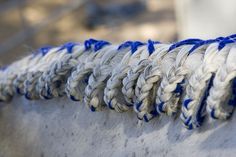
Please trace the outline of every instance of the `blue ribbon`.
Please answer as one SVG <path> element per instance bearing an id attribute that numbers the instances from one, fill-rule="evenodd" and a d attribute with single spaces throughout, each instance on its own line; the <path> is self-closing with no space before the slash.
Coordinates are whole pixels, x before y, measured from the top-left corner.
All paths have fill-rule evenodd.
<path id="1" fill-rule="evenodd" d="M 90 38 L 92 39 L 85 40 L 84 44 L 85 48 L 86 51 L 92 48 L 92 45 L 97 43 L 99 41 L 95 39 Z"/>
<path id="2" fill-rule="evenodd" d="M 125 42 L 120 45 L 119 46 L 117 50 L 120 50 L 126 48 L 131 47 L 132 43 L 132 41 L 127 41 Z"/>
<path id="3" fill-rule="evenodd" d="M 189 103 L 193 100 L 191 99 L 185 99 L 183 103 L 183 105 L 188 111 L 188 107 Z"/>
<path id="4" fill-rule="evenodd" d="M 185 82 L 184 78 L 179 84 L 178 82 L 176 88 L 173 92 L 176 94 L 178 95 L 176 96 L 180 96 L 183 92 L 183 86 L 182 86 Z"/>
<path id="5" fill-rule="evenodd" d="M 213 43 L 222 41 L 224 38 L 225 37 L 219 37 L 215 39 L 204 40 L 206 41 L 200 41 L 200 42 L 195 44 L 189 51 L 189 55 L 190 54 L 195 50 L 201 46 L 211 44 Z"/>
<path id="6" fill-rule="evenodd" d="M 193 51 L 201 46 L 214 43 L 216 42 L 220 42 L 219 43 L 218 49 L 220 50 L 226 46 L 227 44 L 234 43 L 236 40 L 236 34 L 231 35 L 226 37 L 219 37 L 215 39 L 204 40 L 198 39 L 189 39 L 178 42 L 174 44 L 170 47 L 168 51 L 170 51 L 174 49 L 183 45 L 193 45 L 191 44 L 195 45 L 190 49 L 189 53 L 190 55 Z"/>
<path id="7" fill-rule="evenodd" d="M 94 48 L 95 52 L 103 48 L 104 46 L 112 44 L 107 41 L 101 40 L 97 42 L 96 42 L 94 46 Z"/>
<path id="8" fill-rule="evenodd" d="M 143 120 L 146 122 L 148 122 L 155 117 L 158 116 L 158 112 L 155 110 L 153 110 L 149 113 L 151 114 L 151 118 L 148 118 L 146 114 L 143 116 Z"/>
<path id="9" fill-rule="evenodd" d="M 40 51 L 43 56 L 45 56 L 51 49 L 52 48 L 54 47 L 50 46 L 46 46 L 41 48 L 40 47 Z"/>
<path id="10" fill-rule="evenodd" d="M 221 50 L 222 49 L 228 44 L 234 43 L 236 41 L 235 37 L 236 39 L 236 35 L 232 35 L 227 37 L 226 37 L 221 41 L 219 43 L 218 50 Z"/>
<path id="11" fill-rule="evenodd" d="M 45 56 L 49 51 L 50 50 L 54 47 L 52 46 L 47 45 L 47 46 L 42 47 L 37 50 L 33 55 L 33 57 L 37 56 L 38 54 L 42 54 L 42 56 Z"/>
<path id="12" fill-rule="evenodd" d="M 149 39 L 148 42 L 148 48 L 149 54 L 152 54 L 155 50 L 154 44 L 158 44 L 161 42 L 157 41 L 153 41 Z"/>
<path id="13" fill-rule="evenodd" d="M 32 99 L 29 92 L 26 92 L 24 96 L 25 96 L 26 99 L 31 100 L 32 100 Z"/>
<path id="14" fill-rule="evenodd" d="M 163 102 L 161 102 L 155 106 L 158 106 L 156 107 L 159 112 L 164 113 L 164 109 L 163 108 L 165 103 Z"/>
<path id="15" fill-rule="evenodd" d="M 198 43 L 204 41 L 200 39 L 187 39 L 182 41 L 181 41 L 174 44 L 170 46 L 169 50 L 167 51 L 169 52 L 174 49 L 184 45 L 194 45 Z"/>
<path id="16" fill-rule="evenodd" d="M 95 52 L 103 48 L 104 46 L 112 44 L 109 42 L 104 40 L 100 40 L 92 39 L 93 38 L 89 39 L 84 42 L 85 50 L 87 50 L 91 49 L 94 44 L 94 50 Z"/>
<path id="17" fill-rule="evenodd" d="M 108 106 L 111 110 L 115 110 L 114 109 L 112 105 L 111 101 L 108 102 Z"/>
<path id="18" fill-rule="evenodd" d="M 74 51 L 72 51 L 74 46 L 77 45 L 78 45 L 78 43 L 70 42 L 63 44 L 58 51 L 60 51 L 64 49 L 66 49 L 68 53 L 72 53 Z"/>
<path id="19" fill-rule="evenodd" d="M 146 44 L 139 41 L 126 41 L 125 43 L 121 44 L 118 48 L 118 50 L 120 50 L 124 48 L 131 47 L 131 52 L 132 54 L 135 53 L 138 48 L 139 47 L 144 45 Z"/>
<path id="20" fill-rule="evenodd" d="M 145 45 L 144 44 L 144 43 L 137 41 L 136 41 L 132 43 L 131 48 L 131 52 L 132 54 L 137 51 L 138 47 Z"/>
<path id="21" fill-rule="evenodd" d="M 96 111 L 96 108 L 95 107 L 91 105 L 90 108 L 91 111 L 94 112 Z"/>
<path id="22" fill-rule="evenodd" d="M 74 101 L 79 101 L 81 100 L 77 99 L 72 95 L 70 95 L 70 99 Z"/>
<path id="23" fill-rule="evenodd" d="M 140 108 L 142 104 L 142 101 L 135 104 L 135 106 L 136 110 L 140 112 Z"/>

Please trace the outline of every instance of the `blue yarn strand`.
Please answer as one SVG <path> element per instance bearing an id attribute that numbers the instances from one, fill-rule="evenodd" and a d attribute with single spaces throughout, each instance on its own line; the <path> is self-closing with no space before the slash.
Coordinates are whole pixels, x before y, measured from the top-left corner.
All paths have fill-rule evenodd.
<path id="1" fill-rule="evenodd" d="M 140 107 L 142 104 L 142 102 L 139 102 L 135 104 L 135 106 L 136 110 L 140 112 Z"/>
<path id="2" fill-rule="evenodd" d="M 218 50 L 220 50 L 224 48 L 227 44 L 235 43 L 236 41 L 235 37 L 236 39 L 236 35 L 232 35 L 227 37 L 226 37 L 222 40 L 219 42 Z"/>
<path id="3" fill-rule="evenodd" d="M 138 48 L 139 47 L 144 45 L 146 44 L 139 41 L 126 41 L 126 42 L 122 44 L 118 47 L 118 51 L 119 50 L 126 48 L 131 47 L 131 52 L 132 54 L 136 52 Z"/>
<path id="4" fill-rule="evenodd" d="M 60 51 L 66 49 L 68 54 L 69 52 L 71 54 L 73 51 L 74 46 L 79 44 L 77 43 L 72 42 L 68 42 L 64 44 L 63 44 L 58 51 Z"/>
<path id="5" fill-rule="evenodd" d="M 155 46 L 155 44 L 159 44 L 161 42 L 157 41 L 153 41 L 149 39 L 148 42 L 148 48 L 149 54 L 152 54 L 155 50 L 154 44 Z"/>
<path id="6" fill-rule="evenodd" d="M 105 46 L 112 44 L 107 41 L 101 40 L 97 42 L 96 42 L 94 46 L 94 50 L 95 52 L 101 49 Z"/>
<path id="7" fill-rule="evenodd" d="M 206 41 L 200 41 L 200 42 L 195 44 L 189 51 L 189 55 L 190 54 L 196 50 L 198 48 L 204 45 L 208 45 L 216 42 L 220 42 L 220 41 L 224 40 L 224 37 L 219 37 L 215 39 L 204 40 Z"/>
<path id="8" fill-rule="evenodd" d="M 125 42 L 120 45 L 119 46 L 117 50 L 120 50 L 126 48 L 131 47 L 132 41 L 127 41 Z"/>
<path id="9" fill-rule="evenodd" d="M 99 41 L 95 39 L 90 38 L 92 39 L 85 40 L 84 45 L 86 51 L 92 48 L 92 45 L 97 43 Z"/>
<path id="10" fill-rule="evenodd" d="M 42 56 L 44 56 L 54 47 L 52 46 L 47 45 L 47 46 L 42 47 L 37 50 L 33 55 L 33 57 L 38 56 L 36 55 L 42 54 Z"/>
<path id="11" fill-rule="evenodd" d="M 177 48 L 184 45 L 193 45 L 203 41 L 204 40 L 198 39 L 187 39 L 182 41 L 172 44 L 174 45 L 171 45 L 168 51 L 169 52 L 175 49 L 176 48 Z"/>

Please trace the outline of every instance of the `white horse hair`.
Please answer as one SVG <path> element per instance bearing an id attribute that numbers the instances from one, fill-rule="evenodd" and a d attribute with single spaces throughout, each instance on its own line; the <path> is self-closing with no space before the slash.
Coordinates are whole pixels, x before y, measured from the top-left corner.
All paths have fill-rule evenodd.
<path id="1" fill-rule="evenodd" d="M 102 40 L 89 39 L 83 43 L 67 43 L 61 46 L 53 47 L 47 47 L 39 49 L 33 54 L 0 69 L 0 101 L 10 101 L 15 94 L 24 95 L 28 100 L 43 99 L 49 99 L 66 95 L 71 99 L 75 101 L 83 101 L 85 105 L 89 107 L 91 111 L 100 111 L 107 106 L 109 108 L 118 112 L 124 112 L 128 110 L 133 109 L 137 114 L 138 119 L 147 122 L 155 117 L 166 115 L 175 117 L 179 115 L 185 127 L 191 129 L 201 126 L 205 117 L 207 114 L 214 119 L 224 120 L 229 119 L 232 114 L 236 104 L 236 56 L 235 35 L 208 40 L 194 39 L 189 39 L 171 44 L 167 44 L 156 42 L 150 40 L 146 43 L 135 41 L 129 41 L 119 45 L 113 45 L 106 41 Z"/>

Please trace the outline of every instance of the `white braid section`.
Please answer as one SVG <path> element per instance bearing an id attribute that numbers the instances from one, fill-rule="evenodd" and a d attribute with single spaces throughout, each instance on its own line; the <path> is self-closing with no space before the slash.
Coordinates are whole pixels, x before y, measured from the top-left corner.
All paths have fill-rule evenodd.
<path id="1" fill-rule="evenodd" d="M 146 56 L 149 58 L 142 58 L 142 59 L 138 61 L 138 63 L 131 66 L 127 73 L 127 76 L 123 79 L 122 83 L 123 87 L 122 88 L 122 92 L 126 101 L 129 105 L 133 105 L 136 101 L 135 92 L 135 88 L 139 75 L 143 72 L 145 68 L 153 58 L 155 58 L 158 53 L 163 47 L 163 45 L 159 44 L 155 45 L 154 46 L 155 50 L 150 56 Z"/>
<path id="2" fill-rule="evenodd" d="M 21 73 L 17 74 L 17 76 L 15 80 L 13 81 L 14 89 L 15 93 L 22 94 L 24 94 L 24 82 L 27 78 L 27 73 L 29 72 L 30 68 L 34 67 L 36 65 L 40 63 L 38 62 L 41 62 L 42 57 L 43 59 L 43 54 L 41 53 L 39 54 L 38 54 L 34 56 L 31 57 L 31 61 L 30 61 L 25 69 L 25 71 L 24 69 Z"/>
<path id="3" fill-rule="evenodd" d="M 84 52 L 89 54 L 87 57 L 82 60 L 81 61 L 77 66 L 76 69 L 72 72 L 70 77 L 68 78 L 65 91 L 66 91 L 68 97 L 75 101 L 78 101 L 83 99 L 85 88 L 87 84 L 86 80 L 92 72 L 94 67 L 100 62 L 103 56 L 110 48 L 110 46 L 106 46 L 103 48 L 95 52 L 94 51 L 90 52 Z"/>
<path id="4" fill-rule="evenodd" d="M 130 67 L 129 71 L 127 72 L 127 76 L 123 79 L 122 84 L 123 84 L 122 91 L 122 92 L 127 103 L 132 106 L 135 101 L 135 88 L 137 81 L 138 78 L 141 73 L 145 68 L 148 64 L 149 63 L 147 59 L 146 59 L 139 61 L 140 62 L 136 65 L 132 65 L 134 66 Z"/>
<path id="5" fill-rule="evenodd" d="M 39 94 L 37 88 L 38 81 L 40 77 L 47 68 L 51 66 L 51 63 L 56 60 L 62 58 L 65 54 L 67 52 L 63 51 L 65 52 L 57 51 L 61 48 L 59 47 L 55 47 L 57 48 L 52 48 L 42 59 L 42 61 L 34 67 L 30 69 L 27 75 L 27 79 L 24 82 L 24 93 L 26 98 L 29 99 L 39 99 Z"/>
<path id="6" fill-rule="evenodd" d="M 74 70 L 68 78 L 67 81 L 65 91 L 68 97 L 69 98 L 75 101 L 77 101 L 82 100 L 83 94 L 83 89 L 85 89 L 86 81 L 86 76 L 89 70 L 91 65 L 89 64 L 86 65 L 88 67 L 85 67 L 85 62 L 86 64 L 87 60 L 92 58 L 94 52 L 92 51 L 88 51 L 90 52 L 86 52 L 78 59 L 80 60 L 78 65 L 76 66 Z M 84 70 L 87 69 L 87 71 Z M 84 76 L 85 78 L 85 79 L 83 78 Z"/>
<path id="7" fill-rule="evenodd" d="M 142 120 L 148 121 L 153 118 L 155 114 L 152 112 L 156 112 L 154 102 L 156 94 L 157 87 L 159 86 L 159 82 L 162 76 L 162 74 L 169 65 L 171 56 L 172 56 L 171 53 L 167 54 L 168 48 L 169 50 L 170 45 L 162 44 L 160 45 L 164 48 L 162 48 L 155 51 L 158 51 L 156 57 L 151 60 L 149 64 L 140 75 L 137 81 L 137 83 L 135 89 L 135 95 L 137 99 L 134 106 L 134 110 L 137 114 L 139 119 Z"/>
<path id="8" fill-rule="evenodd" d="M 99 64 L 95 65 L 97 66 L 93 68 L 93 72 L 89 77 L 88 84 L 85 89 L 85 94 L 84 101 L 87 106 L 92 110 L 90 111 L 98 111 L 102 109 L 104 107 L 105 103 L 103 99 L 104 95 L 104 91 L 106 83 L 108 79 L 111 75 L 112 69 L 121 61 L 123 57 L 126 53 L 125 51 L 118 52 L 117 50 L 117 46 L 110 46 L 110 48 L 102 58 Z"/>
<path id="9" fill-rule="evenodd" d="M 0 79 L 0 100 L 3 101 L 10 101 L 12 98 L 14 94 L 14 90 L 13 83 L 14 79 L 17 77 L 17 73 L 18 74 L 25 70 L 30 62 L 32 56 L 30 55 L 14 63 L 6 68 L 2 73 L 2 77 Z"/>
<path id="10" fill-rule="evenodd" d="M 185 126 L 190 129 L 198 127 L 202 124 L 204 116 L 205 116 L 205 104 L 204 100 L 205 94 L 207 97 L 207 89 L 210 84 L 210 79 L 213 79 L 213 75 L 222 64 L 224 63 L 230 49 L 230 46 L 226 45 L 223 49 L 219 51 L 218 49 L 218 45 L 219 44 L 215 43 L 214 44 L 210 44 L 210 45 L 207 49 L 204 56 L 203 62 L 195 71 L 191 76 L 187 85 L 184 105 L 182 107 L 181 119 L 182 119 Z"/>
<path id="11" fill-rule="evenodd" d="M 84 52 L 84 46 L 80 45 L 77 45 L 73 47 L 72 52 L 68 53 L 62 58 L 59 60 L 54 61 L 50 67 L 45 71 L 44 71 L 42 75 L 39 79 L 38 88 L 37 88 L 41 98 L 46 98 L 58 97 L 64 95 L 65 84 L 66 84 L 67 79 L 71 73 L 71 72 L 75 66 L 79 64 L 79 58 Z"/>
<path id="12" fill-rule="evenodd" d="M 162 113 L 171 116 L 181 111 L 180 117 L 185 127 L 189 129 L 195 128 L 201 126 L 207 111 L 211 118 L 225 120 L 230 118 L 236 105 L 236 46 L 234 45 L 236 41 L 236 34 L 225 38 L 223 37 L 204 41 L 197 39 L 184 40 L 175 44 L 161 44 L 150 40 L 146 43 L 128 41 L 119 46 L 110 44 L 102 40 L 89 39 L 82 45 L 70 43 L 58 47 L 41 49 L 40 53 L 36 53 L 28 56 L 6 67 L 0 69 L 0 101 L 10 101 L 15 93 L 22 94 L 28 99 L 49 99 L 67 94 L 69 98 L 75 101 L 83 100 L 85 104 L 89 107 L 91 111 L 100 111 L 106 106 L 118 112 L 122 112 L 132 109 L 136 112 L 138 119 L 147 122 Z M 193 47 L 196 49 L 190 53 Z"/>
<path id="13" fill-rule="evenodd" d="M 104 100 L 110 109 L 113 109 L 117 111 L 118 112 L 123 112 L 128 110 L 129 108 L 128 104 L 125 102 L 124 97 L 121 91 L 122 87 L 122 81 L 126 76 L 128 71 L 131 66 L 138 63 L 138 61 L 144 59 L 148 57 L 149 55 L 148 51 L 146 49 L 148 48 L 145 46 L 140 46 L 132 55 L 131 51 L 126 54 L 118 65 L 113 69 L 112 74 L 107 83 L 106 87 L 104 91 Z"/>
<path id="14" fill-rule="evenodd" d="M 170 69 L 169 72 L 164 74 L 162 80 L 158 89 L 156 100 L 157 108 L 158 113 L 165 113 L 170 116 L 176 113 L 179 108 L 181 107 L 178 105 L 182 103 L 179 101 L 184 90 L 185 89 L 184 82 L 186 78 L 186 75 L 190 75 L 200 64 L 203 57 L 204 52 L 206 48 L 206 46 L 204 46 L 189 54 L 189 50 L 194 46 L 192 45 L 185 45 L 187 46 L 182 46 L 180 51 L 179 52 L 175 51 L 176 55 L 176 60 L 175 62 Z"/>
<path id="15" fill-rule="evenodd" d="M 212 118 L 217 119 L 225 120 L 229 118 L 231 116 L 236 104 L 235 101 L 235 97 L 236 95 L 235 90 L 236 84 L 235 80 L 236 74 L 236 61 L 235 63 L 236 57 L 236 46 L 233 46 L 230 50 L 228 56 L 226 60 L 226 63 L 219 67 L 219 69 L 216 74 L 214 79 L 212 88 L 210 90 L 209 95 L 207 99 L 207 110 L 209 114 Z"/>

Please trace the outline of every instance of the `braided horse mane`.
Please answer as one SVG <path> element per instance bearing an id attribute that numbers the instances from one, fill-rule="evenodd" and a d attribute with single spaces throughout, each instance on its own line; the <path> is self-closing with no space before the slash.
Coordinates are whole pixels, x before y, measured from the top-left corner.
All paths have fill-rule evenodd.
<path id="1" fill-rule="evenodd" d="M 191 129 L 199 127 L 203 124 L 205 117 L 208 116 L 214 119 L 226 120 L 230 118 L 236 105 L 236 44 L 235 46 L 236 35 L 212 39 L 207 40 L 195 39 L 188 39 L 173 43 L 165 43 L 149 40 L 147 42 L 133 41 L 128 41 L 118 45 L 102 40 L 89 39 L 82 43 L 71 42 L 55 47 L 50 46 L 41 48 L 37 50 L 32 54 L 26 57 L 0 69 L 0 101 L 5 102 L 11 101 L 14 95 L 23 95 L 27 100 L 48 99 L 65 96 L 74 101 L 83 101 L 86 106 L 92 111 L 102 111 L 105 107 L 118 112 L 124 112 L 132 110 L 136 113 L 139 120 L 147 122 L 154 118 L 162 116 L 179 117 L 186 128 Z"/>

